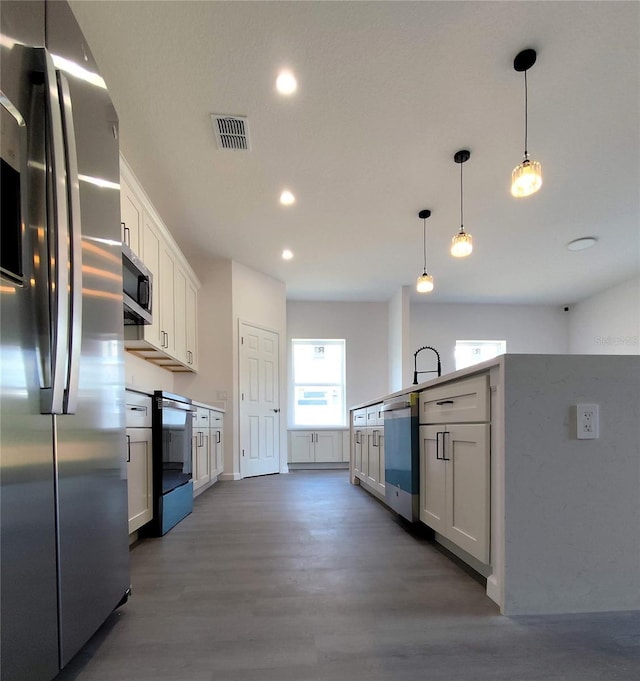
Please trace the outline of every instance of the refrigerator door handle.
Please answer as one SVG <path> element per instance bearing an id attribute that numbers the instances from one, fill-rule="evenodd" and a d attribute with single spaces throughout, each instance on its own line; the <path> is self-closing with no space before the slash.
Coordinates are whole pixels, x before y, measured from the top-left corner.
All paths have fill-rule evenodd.
<path id="1" fill-rule="evenodd" d="M 67 387 L 65 393 L 64 414 L 75 414 L 77 408 L 79 373 L 79 367 L 81 355 L 82 327 L 82 235 L 78 170 L 74 123 L 70 92 L 67 77 L 58 70 L 57 74 L 63 123 L 68 197 L 68 209 L 71 271 L 69 337 Z"/>
<path id="2" fill-rule="evenodd" d="M 67 243 L 68 235 L 67 186 L 61 110 L 59 100 L 56 72 L 50 53 L 44 49 L 45 97 L 51 135 L 49 147 L 53 176 L 51 184 L 53 201 L 52 222 L 49 226 L 49 244 L 53 251 L 49 258 L 54 273 L 51 287 L 52 301 L 52 320 L 51 387 L 41 389 L 41 413 L 46 414 L 63 414 L 64 410 L 69 338 L 70 305 L 69 294 L 69 256 Z"/>

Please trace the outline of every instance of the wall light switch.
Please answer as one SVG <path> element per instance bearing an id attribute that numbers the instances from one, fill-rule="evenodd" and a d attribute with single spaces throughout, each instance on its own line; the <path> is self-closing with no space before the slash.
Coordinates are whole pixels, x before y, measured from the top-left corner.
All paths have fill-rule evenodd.
<path id="1" fill-rule="evenodd" d="M 578 404 L 576 408 L 576 414 L 577 420 L 576 425 L 577 439 L 598 439 L 599 435 L 599 406 L 596 404 Z"/>

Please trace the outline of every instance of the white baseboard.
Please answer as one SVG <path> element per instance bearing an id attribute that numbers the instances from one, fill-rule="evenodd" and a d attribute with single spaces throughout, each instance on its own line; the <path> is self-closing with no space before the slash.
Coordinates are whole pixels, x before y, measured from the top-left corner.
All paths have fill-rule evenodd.
<path id="1" fill-rule="evenodd" d="M 241 479 L 240 473 L 236 473 L 230 474 L 223 473 L 219 475 L 218 480 L 223 481 L 236 481 Z"/>

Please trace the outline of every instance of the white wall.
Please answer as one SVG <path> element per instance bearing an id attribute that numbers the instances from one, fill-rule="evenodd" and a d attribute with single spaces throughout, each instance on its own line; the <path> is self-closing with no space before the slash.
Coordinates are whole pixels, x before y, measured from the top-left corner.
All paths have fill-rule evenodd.
<path id="1" fill-rule="evenodd" d="M 569 315 L 559 306 L 526 305 L 411 303 L 410 342 L 411 360 L 413 364 L 413 354 L 420 346 L 429 345 L 435 347 L 441 356 L 443 375 L 455 370 L 455 357 L 454 352 L 456 340 L 506 340 L 507 353 L 563 354 L 568 352 L 568 335 Z M 435 358 L 426 357 L 424 352 L 419 358 L 419 370 L 428 370 L 436 367 Z M 418 380 L 428 380 L 431 376 L 425 373 Z"/>
<path id="2" fill-rule="evenodd" d="M 287 365 L 286 320 L 287 316 L 286 289 L 284 283 L 240 264 L 232 261 L 232 301 L 233 355 L 232 362 L 234 386 L 239 386 L 239 322 L 245 322 L 274 331 L 279 334 L 280 382 L 280 403 L 281 407 L 280 430 L 280 472 L 287 472 L 287 424 L 284 415 L 287 411 Z M 233 427 L 233 476 L 238 477 L 240 473 L 240 461 L 239 412 L 237 408 L 239 396 L 237 390 L 231 408 Z"/>
<path id="3" fill-rule="evenodd" d="M 291 338 L 319 338 L 323 339 L 342 338 L 346 339 L 346 401 L 347 409 L 353 405 L 387 394 L 387 383 L 388 307 L 387 303 L 350 302 L 310 302 L 288 301 L 287 306 L 287 355 L 288 357 Z"/>
<path id="4" fill-rule="evenodd" d="M 569 314 L 569 352 L 573 354 L 640 354 L 640 276 L 599 293 L 573 306 Z"/>
<path id="5" fill-rule="evenodd" d="M 129 352 L 125 352 L 125 379 L 127 387 L 137 388 L 143 391 L 152 392 L 156 390 L 162 390 L 170 392 L 175 392 L 174 387 L 174 374 L 156 365 Z"/>
<path id="6" fill-rule="evenodd" d="M 388 372 L 388 393 L 394 392 L 401 389 L 410 382 L 413 368 L 410 359 L 411 352 L 409 343 L 410 323 L 410 316 L 409 287 L 405 286 L 400 288 L 388 303 L 388 345 L 389 349 Z"/>

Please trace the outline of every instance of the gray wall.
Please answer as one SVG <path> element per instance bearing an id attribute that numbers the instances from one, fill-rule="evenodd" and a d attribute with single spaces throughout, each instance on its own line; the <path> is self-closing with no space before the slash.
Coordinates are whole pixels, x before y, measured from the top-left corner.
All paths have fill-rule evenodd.
<path id="1" fill-rule="evenodd" d="M 591 356 L 505 356 L 505 508 L 505 614 L 575 612 L 640 609 L 640 431 L 637 420 L 640 412 L 640 357 Z M 597 403 L 600 410 L 600 438 L 596 440 L 576 440 L 571 409 L 579 402 Z"/>

